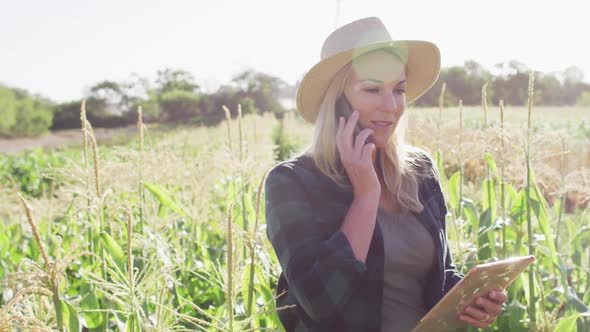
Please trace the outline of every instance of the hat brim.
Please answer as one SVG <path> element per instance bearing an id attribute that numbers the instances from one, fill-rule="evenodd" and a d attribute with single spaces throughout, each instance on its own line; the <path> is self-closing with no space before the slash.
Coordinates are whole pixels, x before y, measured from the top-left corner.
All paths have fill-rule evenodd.
<path id="1" fill-rule="evenodd" d="M 371 51 L 387 48 L 396 48 L 403 47 L 407 49 L 406 77 L 407 81 L 406 98 L 408 104 L 422 95 L 432 87 L 438 78 L 440 67 L 440 52 L 437 46 L 431 42 L 412 40 L 404 40 L 400 41 L 387 41 L 369 44 L 361 47 L 344 51 L 322 60 L 312 67 L 305 75 L 297 91 L 296 103 L 298 111 L 305 120 L 311 124 L 315 123 L 321 102 L 330 83 L 336 73 L 344 66 L 356 57 Z"/>

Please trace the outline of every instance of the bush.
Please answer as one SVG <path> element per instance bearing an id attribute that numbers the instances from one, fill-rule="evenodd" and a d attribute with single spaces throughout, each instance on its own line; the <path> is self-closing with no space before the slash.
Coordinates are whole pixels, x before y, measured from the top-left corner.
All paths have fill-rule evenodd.
<path id="1" fill-rule="evenodd" d="M 0 134 L 7 136 L 34 136 L 46 133 L 51 125 L 53 117 L 53 104 L 47 100 L 37 97 L 31 97 L 26 90 L 5 87 L 0 84 Z"/>
<path id="2" fill-rule="evenodd" d="M 248 97 L 244 97 L 240 99 L 239 104 L 241 104 L 241 106 L 243 114 L 255 114 L 260 112 L 258 108 L 256 106 L 255 102 L 252 98 Z"/>
<path id="3" fill-rule="evenodd" d="M 71 102 L 63 103 L 56 106 L 54 116 L 54 120 L 51 129 L 54 130 L 58 129 L 75 128 L 80 128 L 81 126 L 80 113 L 81 101 L 73 101 Z"/>
<path id="4" fill-rule="evenodd" d="M 10 134 L 16 136 L 33 136 L 47 133 L 52 123 L 53 117 L 53 113 L 51 107 L 38 100 L 28 99 L 22 99 L 17 101 L 16 106 L 16 120 L 14 124 L 10 129 Z"/>
<path id="5" fill-rule="evenodd" d="M 16 122 L 16 107 L 17 101 L 14 93 L 11 89 L 1 86 L 0 87 L 0 133 L 8 133 L 9 129 L 13 127 Z"/>
<path id="6" fill-rule="evenodd" d="M 103 100 L 94 98 L 89 98 L 86 103 L 87 118 L 88 120 L 94 128 L 111 128 L 125 126 L 129 122 L 126 116 L 111 114 L 106 111 L 106 105 Z M 56 106 L 53 123 L 51 127 L 52 130 L 63 129 L 81 128 L 80 110 L 81 112 L 82 99 L 74 101 L 63 103 Z"/>
<path id="7" fill-rule="evenodd" d="M 160 106 L 157 100 L 157 95 L 150 93 L 149 99 L 145 100 L 139 100 L 130 112 L 128 112 L 128 118 L 130 123 L 137 122 L 137 110 L 140 105 L 142 108 L 142 118 L 144 123 L 150 123 L 157 122 L 161 116 L 161 111 Z"/>
<path id="8" fill-rule="evenodd" d="M 169 122 L 185 122 L 183 121 L 197 122 L 199 115 L 199 108 L 200 96 L 192 92 L 180 90 L 173 90 L 162 94 L 160 98 L 160 109 L 165 120 Z"/>
<path id="9" fill-rule="evenodd" d="M 590 107 L 590 92 L 586 91 L 583 91 L 579 96 L 577 100 L 577 105 L 583 107 Z"/>

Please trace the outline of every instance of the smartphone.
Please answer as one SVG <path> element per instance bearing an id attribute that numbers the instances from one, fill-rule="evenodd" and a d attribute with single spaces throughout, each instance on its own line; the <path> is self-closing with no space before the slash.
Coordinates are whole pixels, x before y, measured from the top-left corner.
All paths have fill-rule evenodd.
<path id="1" fill-rule="evenodd" d="M 335 106 L 336 123 L 340 122 L 338 117 L 343 116 L 347 121 L 352 114 L 353 110 L 351 104 L 343 93 L 336 101 Z M 355 139 L 362 129 L 357 120 L 357 123 L 353 131 L 353 135 Z M 372 142 L 372 137 L 369 135 L 365 141 L 365 144 Z"/>

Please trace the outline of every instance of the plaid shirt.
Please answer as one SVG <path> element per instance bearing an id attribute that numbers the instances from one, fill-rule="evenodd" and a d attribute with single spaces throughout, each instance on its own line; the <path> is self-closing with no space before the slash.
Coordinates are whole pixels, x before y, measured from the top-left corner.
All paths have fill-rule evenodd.
<path id="1" fill-rule="evenodd" d="M 295 304 L 294 308 L 278 310 L 279 317 L 286 331 L 369 331 L 380 332 L 384 266 L 384 246 L 380 227 L 376 224 L 365 263 L 356 259 L 347 238 L 339 228 L 353 200 L 352 186 L 343 189 L 317 169 L 310 156 L 300 156 L 276 165 L 269 174 L 265 183 L 265 192 L 267 235 L 274 249 L 282 269 L 277 286 L 277 295 L 287 289 L 287 293 L 277 299 L 276 307 Z M 427 171 L 429 175 L 420 183 L 419 196 L 425 207 L 420 213 L 412 212 L 430 233 L 434 241 L 436 262 L 427 281 L 424 293 L 424 303 L 429 311 L 462 277 L 453 264 L 447 241 L 445 226 L 446 205 L 438 179 L 438 174 L 429 155 L 422 150 L 417 150 L 429 163 L 420 167 L 420 171 Z"/>

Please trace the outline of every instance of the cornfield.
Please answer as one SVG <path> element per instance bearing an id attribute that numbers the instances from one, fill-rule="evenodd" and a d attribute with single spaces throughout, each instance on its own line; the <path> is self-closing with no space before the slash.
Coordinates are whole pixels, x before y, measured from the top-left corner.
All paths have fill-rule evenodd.
<path id="1" fill-rule="evenodd" d="M 47 152 L 35 151 L 4 157 L 0 164 L 0 331 L 281 331 L 274 303 L 276 283 L 281 269 L 265 234 L 263 185 L 266 172 L 279 160 L 308 143 L 313 129 L 292 112 L 277 120 L 272 114 L 242 116 L 241 110 L 224 109 L 227 120 L 217 127 L 180 128 L 171 131 L 143 125 L 138 111 L 138 138 L 125 145 L 99 146 L 81 106 L 82 139 L 80 146 Z M 520 107 L 489 106 L 484 102 L 481 107 L 426 109 L 407 109 L 407 141 L 431 151 L 438 167 L 449 211 L 447 231 L 454 260 L 464 273 L 477 264 L 512 256 L 534 254 L 537 261 L 506 290 L 509 297 L 504 313 L 490 326 L 489 331 L 590 331 L 590 218 L 588 211 L 590 192 L 590 110 L 571 108 L 551 109 Z"/>

